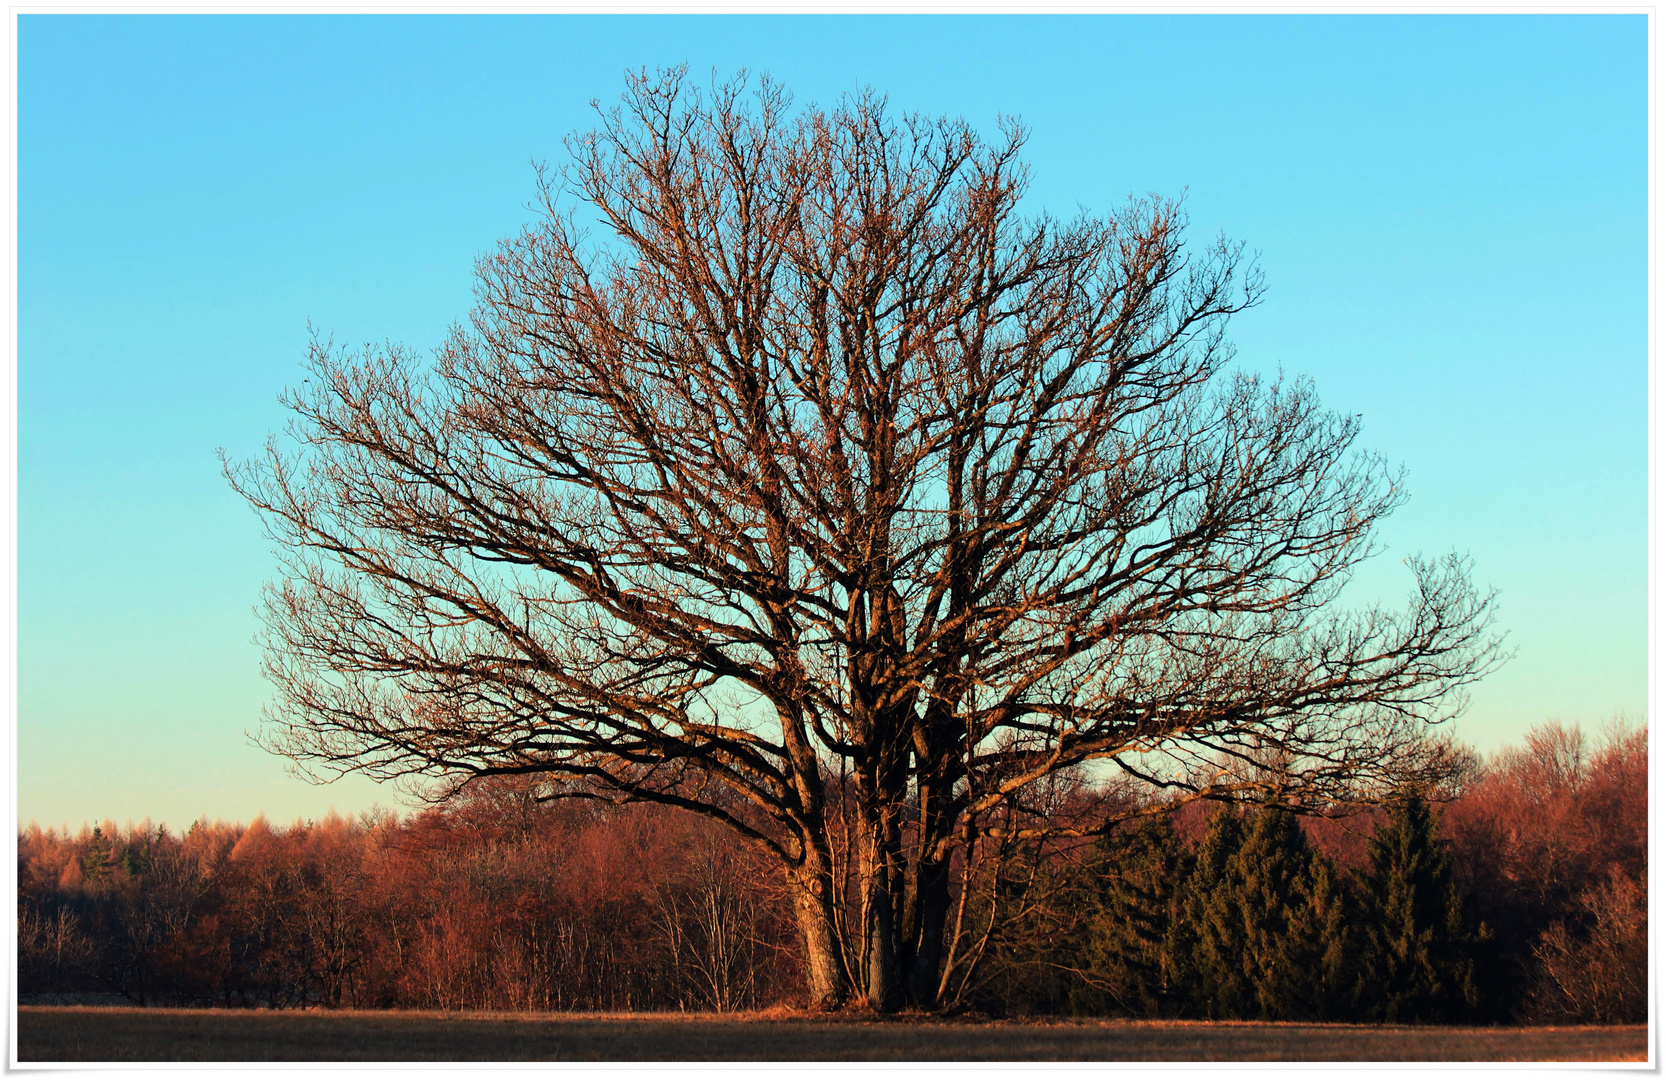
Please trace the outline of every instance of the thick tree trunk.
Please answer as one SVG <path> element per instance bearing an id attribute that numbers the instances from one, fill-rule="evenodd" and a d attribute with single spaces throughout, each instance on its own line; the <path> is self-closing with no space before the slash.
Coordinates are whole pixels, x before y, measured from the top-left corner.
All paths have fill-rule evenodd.
<path id="1" fill-rule="evenodd" d="M 954 789 L 961 776 L 953 739 L 941 738 L 945 729 L 960 730 L 953 717 L 934 709 L 914 731 L 914 752 L 919 763 L 916 790 L 918 855 L 909 870 L 901 930 L 902 973 L 909 1002 L 928 1011 L 937 1008 L 942 965 L 948 945 L 947 926 L 951 907 L 952 851 L 945 843 L 956 828 L 960 809 Z"/>
<path id="2" fill-rule="evenodd" d="M 951 879 L 950 859 L 920 862 L 915 869 L 915 914 L 910 953 L 905 972 L 909 1000 L 919 1008 L 936 1009 L 941 966 L 945 948 L 947 922 L 951 905 L 950 883 Z"/>
<path id="3" fill-rule="evenodd" d="M 871 913 L 869 923 L 867 1004 L 878 1012 L 893 1012 L 902 1005 L 903 986 L 896 945 L 895 898 L 887 886 L 885 868 L 882 863 L 876 870 L 870 887 Z"/>
<path id="4" fill-rule="evenodd" d="M 908 789 L 907 716 L 894 713 L 881 717 L 875 728 L 890 734 L 880 742 L 881 751 L 872 777 L 859 779 L 858 792 L 864 799 L 863 813 L 867 830 L 861 883 L 869 912 L 865 921 L 866 999 L 868 1006 L 881 1013 L 893 1012 L 906 1003 L 907 976 L 902 963 L 908 932 L 904 906 L 908 861 L 903 849 L 902 820 Z"/>
<path id="5" fill-rule="evenodd" d="M 808 862 L 804 867 L 788 871 L 787 879 L 805 958 L 805 970 L 809 1008 L 817 1010 L 831 1010 L 843 1006 L 849 998 L 850 987 L 832 912 L 833 894 L 831 878 L 826 866 Z"/>

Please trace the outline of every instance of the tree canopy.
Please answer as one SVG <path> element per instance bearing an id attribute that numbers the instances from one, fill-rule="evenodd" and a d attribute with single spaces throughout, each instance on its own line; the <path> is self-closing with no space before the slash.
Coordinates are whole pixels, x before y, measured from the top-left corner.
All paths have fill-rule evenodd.
<path id="1" fill-rule="evenodd" d="M 637 76 L 593 131 L 569 138 L 566 167 L 540 174 L 541 216 L 478 265 L 477 308 L 430 361 L 400 347 L 312 347 L 310 383 L 288 395 L 292 440 L 228 472 L 267 521 L 284 563 L 266 603 L 268 673 L 278 686 L 269 742 L 302 763 L 382 777 L 526 775 L 547 795 L 658 801 L 721 819 L 776 857 L 796 893 L 813 999 L 833 1005 L 856 991 L 878 1007 L 937 999 L 956 851 L 982 838 L 1083 830 L 1023 810 L 1036 783 L 1094 761 L 1187 798 L 1273 798 L 1286 803 L 1359 798 L 1443 774 L 1451 759 L 1428 733 L 1497 657 L 1488 608 L 1459 559 L 1413 560 L 1406 608 L 1341 610 L 1335 601 L 1405 489 L 1381 457 L 1357 449 L 1358 418 L 1324 411 L 1309 383 L 1231 372 L 1226 320 L 1262 297 L 1261 277 L 1238 243 L 1187 247 L 1182 206 L 1158 197 L 1064 220 L 1025 207 L 1024 130 L 1006 121 L 991 141 L 963 121 L 902 115 L 872 92 L 801 110 L 768 78 L 697 86 L 677 71 Z"/>

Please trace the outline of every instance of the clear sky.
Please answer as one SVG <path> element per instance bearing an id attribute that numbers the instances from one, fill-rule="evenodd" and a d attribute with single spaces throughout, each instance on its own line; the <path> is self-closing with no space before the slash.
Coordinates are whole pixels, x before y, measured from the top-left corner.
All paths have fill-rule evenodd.
<path id="1" fill-rule="evenodd" d="M 247 456 L 286 420 L 275 399 L 298 375 L 310 323 L 342 342 L 397 340 L 425 350 L 470 309 L 473 260 L 530 218 L 534 159 L 560 160 L 562 135 L 590 125 L 589 101 L 617 99 L 626 69 L 688 62 L 695 72 L 768 71 L 808 104 L 872 85 L 905 110 L 962 115 L 985 130 L 1012 113 L 1032 128 L 1033 203 L 1063 213 L 1116 207 L 1130 194 L 1186 192 L 1196 240 L 1223 232 L 1258 249 L 1271 291 L 1232 331 L 1243 365 L 1311 376 L 1330 408 L 1364 415 L 1364 441 L 1409 469 L 1411 498 L 1382 536 L 1390 549 L 1360 584 L 1397 599 L 1409 584 L 1403 554 L 1467 551 L 1479 582 L 1495 587 L 1516 660 L 1476 689 L 1458 735 L 1487 751 L 1552 718 L 1598 725 L 1619 711 L 1642 719 L 1646 700 L 1647 410 L 1647 22 L 1640 16 L 533 16 L 20 16 L 17 43 L 17 809 L 20 822 L 292 818 L 400 804 L 398 793 L 360 780 L 313 788 L 248 741 L 270 692 L 258 674 L 255 605 L 274 564 L 257 518 L 222 481 L 214 450 Z"/>

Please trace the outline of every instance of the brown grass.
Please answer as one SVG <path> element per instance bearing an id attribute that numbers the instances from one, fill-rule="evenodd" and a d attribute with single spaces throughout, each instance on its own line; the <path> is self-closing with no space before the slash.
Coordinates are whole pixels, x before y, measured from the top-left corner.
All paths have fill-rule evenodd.
<path id="1" fill-rule="evenodd" d="M 25 1006 L 18 1008 L 19 1062 L 115 1061 L 531 1061 L 812 1060 L 1387 1061 L 1645 1061 L 1646 1027 L 1459 1028 L 1294 1024 L 1092 1021 L 959 1021 L 921 1018 L 817 1017 L 777 1010 L 767 1014 L 712 1015 L 642 1014 L 634 1015 L 337 1011 L 292 1012 Z"/>

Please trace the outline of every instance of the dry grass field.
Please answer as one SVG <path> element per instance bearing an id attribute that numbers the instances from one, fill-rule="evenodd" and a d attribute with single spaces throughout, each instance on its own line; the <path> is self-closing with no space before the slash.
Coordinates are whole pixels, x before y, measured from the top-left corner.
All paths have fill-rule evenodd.
<path id="1" fill-rule="evenodd" d="M 605 1015 L 338 1011 L 290 1012 L 24 1006 L 18 1012 L 19 1062 L 118 1061 L 668 1061 L 681 1060 L 1002 1061 L 1646 1061 L 1646 1027 L 1427 1028 L 1350 1025 L 1100 1021 L 998 1022 L 814 1017 L 782 1013 L 739 1015 Z"/>

